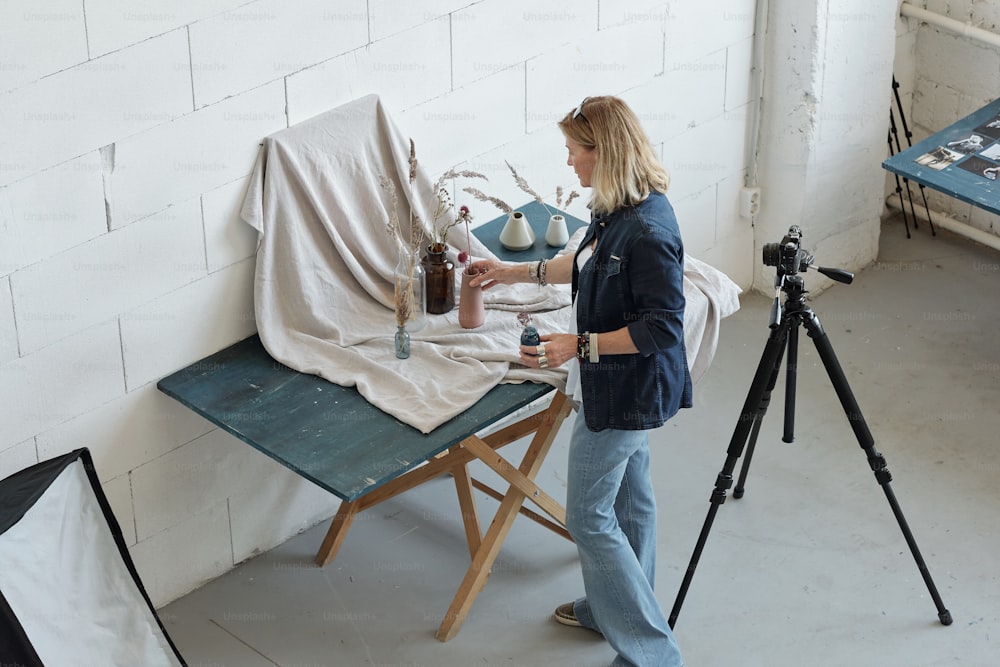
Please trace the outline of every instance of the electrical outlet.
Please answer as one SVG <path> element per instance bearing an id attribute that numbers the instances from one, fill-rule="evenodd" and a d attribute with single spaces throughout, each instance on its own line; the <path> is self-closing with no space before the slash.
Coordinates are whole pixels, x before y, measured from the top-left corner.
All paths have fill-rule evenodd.
<path id="1" fill-rule="evenodd" d="M 756 215 L 759 212 L 761 203 L 761 191 L 759 187 L 744 187 L 740 189 L 739 200 L 739 213 L 742 218 L 749 219 Z"/>

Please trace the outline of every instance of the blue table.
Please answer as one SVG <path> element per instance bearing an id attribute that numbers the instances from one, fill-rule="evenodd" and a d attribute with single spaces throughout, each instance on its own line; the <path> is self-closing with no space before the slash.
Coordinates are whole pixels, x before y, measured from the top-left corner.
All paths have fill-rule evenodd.
<path id="1" fill-rule="evenodd" d="M 298 372 L 270 358 L 257 336 L 252 336 L 159 380 L 157 388 L 247 444 L 343 500 L 315 559 L 319 567 L 328 564 L 336 555 L 356 514 L 439 476 L 451 473 L 455 480 L 461 516 L 472 561 L 436 634 L 442 642 L 455 637 L 485 581 L 517 514 L 527 516 L 567 539 L 564 507 L 533 482 L 570 407 L 567 398 L 548 384 L 500 384 L 464 413 L 425 435 L 373 406 L 353 387 L 339 386 L 317 376 Z M 475 459 L 485 463 L 511 486 L 503 494 L 472 478 L 467 465 Z M 474 487 L 501 502 L 487 532 L 483 535 L 473 494 Z M 477 435 L 500 420 L 553 393 L 548 407 L 483 437 Z M 518 466 L 503 458 L 497 450 L 528 435 L 533 437 Z M 477 236 L 497 234 L 506 220 L 506 215 L 476 229 Z M 527 262 L 535 251 L 541 257 L 551 257 L 558 249 L 545 247 L 543 238 L 540 247 L 523 251 Z M 547 518 L 522 506 L 529 499 L 551 518 Z M 487 239 L 492 251 L 500 247 Z"/>
<path id="2" fill-rule="evenodd" d="M 932 188 L 996 214 L 1000 215 L 1000 98 L 957 122 L 883 161 L 883 167 L 896 174 Z"/>

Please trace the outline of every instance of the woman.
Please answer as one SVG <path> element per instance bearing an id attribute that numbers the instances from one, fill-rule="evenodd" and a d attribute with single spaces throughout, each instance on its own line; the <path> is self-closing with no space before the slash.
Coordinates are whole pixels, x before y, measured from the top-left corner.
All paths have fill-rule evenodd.
<path id="1" fill-rule="evenodd" d="M 545 368 L 571 363 L 567 391 L 581 405 L 571 434 L 567 496 L 567 528 L 578 546 L 586 596 L 556 608 L 555 619 L 564 624 L 585 627 L 601 632 L 618 653 L 615 665 L 682 665 L 679 650 L 653 592 L 656 536 L 655 503 L 649 469 L 648 430 L 661 426 L 682 407 L 691 407 L 692 392 L 683 339 L 683 246 L 674 213 L 665 195 L 669 181 L 633 111 L 616 97 L 589 97 L 559 122 L 568 152 L 567 164 L 574 168 L 582 187 L 591 187 L 591 222 L 577 252 L 537 263 L 478 262 L 482 274 L 474 283 L 484 287 L 521 282 L 572 284 L 575 332 L 543 334 L 539 346 L 521 346 L 520 355 L 523 365 Z"/>

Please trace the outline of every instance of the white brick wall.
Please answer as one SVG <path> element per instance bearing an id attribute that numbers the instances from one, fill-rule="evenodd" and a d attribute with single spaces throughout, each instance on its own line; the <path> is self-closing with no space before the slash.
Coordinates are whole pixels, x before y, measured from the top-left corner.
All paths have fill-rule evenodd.
<path id="1" fill-rule="evenodd" d="M 17 337 L 9 278 L 0 279 L 0 364 L 18 358 Z"/>
<path id="2" fill-rule="evenodd" d="M 87 38 L 91 56 L 95 57 L 127 46 L 245 4 L 245 0 L 172 0 L 168 4 L 158 0 L 86 0 Z"/>
<path id="3" fill-rule="evenodd" d="M 37 262 L 103 234 L 108 230 L 104 204 L 104 188 L 101 157 L 99 151 L 91 151 L 78 158 L 40 172 L 0 190 L 0 210 L 4 211 L 5 224 L 0 230 L 0 276 Z"/>
<path id="4" fill-rule="evenodd" d="M 0 185 L 15 181 L 145 129 L 167 122 L 192 109 L 190 76 L 186 30 L 177 30 L 133 46 L 52 74 L 0 96 L 0 152 L 6 164 L 0 166 Z"/>
<path id="5" fill-rule="evenodd" d="M 731 0 L 724 8 L 643 0 L 562 0 L 544 5 L 528 0 L 370 0 L 282 2 L 278 0 L 181 0 L 167 4 L 153 0 L 54 0 L 42 10 L 27 0 L 11 0 L 0 7 L 0 425 L 0 475 L 86 445 L 154 602 L 161 605 L 331 514 L 338 502 L 157 391 L 155 380 L 253 332 L 252 274 L 257 236 L 237 215 L 261 137 L 369 92 L 379 93 L 398 125 L 416 141 L 420 162 L 434 175 L 453 165 L 474 169 L 491 177 L 483 188 L 517 205 L 527 200 L 503 165 L 506 159 L 554 204 L 555 187 L 578 188 L 555 122 L 587 94 L 620 94 L 633 105 L 675 176 L 673 196 L 689 247 L 748 285 L 752 232 L 733 209 L 741 179 L 749 69 L 752 0 Z M 500 213 L 456 192 L 458 202 L 473 204 L 478 224 Z M 586 192 L 569 211 L 586 218 Z"/>
<path id="6" fill-rule="evenodd" d="M 46 346 L 66 336 L 113 317 L 192 281 L 206 273 L 203 237 L 199 201 L 195 199 L 174 206 L 146 219 L 107 234 L 13 274 L 11 279 L 21 352 L 28 353 Z"/>
<path id="7" fill-rule="evenodd" d="M 43 76 L 72 66 L 88 60 L 87 37 L 81 3 L 76 0 L 51 0 L 41 4 L 34 0 L 5 0 L 0 6 L 0 93 L 31 82 Z"/>
<path id="8" fill-rule="evenodd" d="M 22 441 L 57 425 L 76 415 L 91 411 L 122 394 L 124 390 L 123 372 L 117 323 L 111 322 L 89 329 L 37 352 L 4 364 L 0 376 L 0 421 L 4 426 L 0 434 L 0 448 Z"/>
<path id="9" fill-rule="evenodd" d="M 259 0 L 214 17 L 190 25 L 190 36 L 196 108 L 283 77 L 368 43 L 368 22 L 365 0 L 344 0 L 334 3 L 323 0 L 299 0 L 295 5 L 295 12 L 289 11 L 285 0 Z"/>
<path id="10" fill-rule="evenodd" d="M 250 173 L 257 155 L 259 139 L 286 126 L 284 110 L 284 88 L 282 82 L 277 81 L 230 98 L 115 143 L 114 168 L 110 177 L 112 227 L 121 226 L 178 202 L 196 198 L 199 194 Z"/>

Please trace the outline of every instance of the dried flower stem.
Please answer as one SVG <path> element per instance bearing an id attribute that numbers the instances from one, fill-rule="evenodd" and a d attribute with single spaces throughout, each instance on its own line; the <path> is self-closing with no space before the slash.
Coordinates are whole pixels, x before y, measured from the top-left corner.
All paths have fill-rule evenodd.
<path id="1" fill-rule="evenodd" d="M 537 192 L 533 190 L 524 178 L 519 175 L 515 169 L 509 162 L 505 161 L 505 163 L 511 172 L 517 185 L 521 190 L 530 195 L 540 204 L 543 206 L 551 217 L 552 212 L 544 202 L 543 198 Z"/>
<path id="2" fill-rule="evenodd" d="M 513 209 L 509 204 L 498 198 L 490 196 L 473 187 L 467 187 L 462 189 L 478 200 L 492 204 L 505 213 L 511 213 Z"/>

